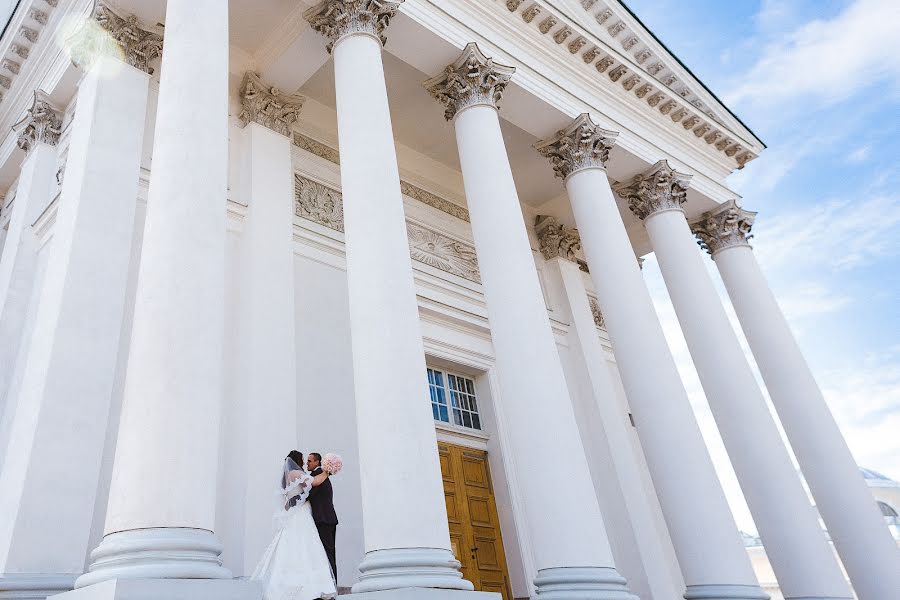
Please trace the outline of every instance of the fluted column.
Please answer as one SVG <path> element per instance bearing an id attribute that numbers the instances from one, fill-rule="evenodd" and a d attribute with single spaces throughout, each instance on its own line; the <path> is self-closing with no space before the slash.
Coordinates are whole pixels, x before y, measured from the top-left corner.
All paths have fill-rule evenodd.
<path id="1" fill-rule="evenodd" d="M 475 43 L 468 44 L 458 60 L 424 85 L 446 108 L 445 117 L 454 124 L 469 211 L 487 305 L 499 380 L 503 395 L 500 401 L 513 456 L 560 456 L 552 466 L 552 479 L 566 488 L 566 510 L 560 510 L 558 485 L 535 484 L 535 466 L 530 460 L 515 461 L 538 573 L 534 582 L 539 598 L 632 599 L 623 577 L 616 570 L 575 419 L 554 336 L 551 329 L 500 128 L 498 104 L 515 68 L 499 65 L 483 55 Z"/>
<path id="2" fill-rule="evenodd" d="M 552 161 L 557 176 L 564 179 L 595 288 L 642 445 L 687 588 L 685 599 L 764 599 L 768 596 L 760 589 L 710 459 L 642 276 L 608 181 L 604 165 L 617 134 L 598 128 L 586 113 L 555 136 L 538 144 L 537 149 Z"/>
<path id="3" fill-rule="evenodd" d="M 299 115 L 304 98 L 286 94 L 263 83 L 255 72 L 247 72 L 240 90 L 242 111 L 238 117 L 244 126 L 240 142 L 242 154 L 241 197 L 248 207 L 241 231 L 240 339 L 237 408 L 243 443 L 244 472 L 240 478 L 244 487 L 243 562 L 245 572 L 249 573 L 271 540 L 272 475 L 279 472 L 285 452 L 297 444 L 297 401 L 293 218 L 294 214 L 294 187 L 291 130 Z"/>
<path id="4" fill-rule="evenodd" d="M 663 160 L 616 190 L 627 201 L 633 213 L 643 220 L 709 404 L 782 591 L 787 598 L 851 598 L 851 592 L 819 525 L 817 516 L 797 474 L 760 389 L 695 245 L 681 206 L 685 199 L 689 177 L 676 172 Z M 770 493 L 773 488 L 779 490 L 777 495 Z"/>
<path id="5" fill-rule="evenodd" d="M 451 554 L 448 524 L 432 414 L 427 402 L 428 394 L 426 368 L 382 58 L 384 31 L 400 3 L 389 0 L 326 0 L 305 14 L 314 28 L 328 37 L 334 63 L 352 348 L 366 555 L 360 567 L 361 578 L 352 591 L 363 592 L 412 587 L 472 590 L 472 584 L 462 579 L 459 562 Z"/>
<path id="6" fill-rule="evenodd" d="M 54 176 L 57 166 L 57 146 L 62 126 L 62 113 L 45 92 L 39 90 L 34 93 L 33 103 L 26 117 L 15 126 L 19 132 L 18 144 L 26 153 L 20 172 L 9 222 L 7 235 L 0 258 L 0 416 L 8 406 L 15 406 L 6 395 L 15 369 L 37 265 L 38 243 L 31 226 L 49 204 L 56 189 Z M 0 452 L 4 451 L 4 446 L 0 445 Z"/>
<path id="7" fill-rule="evenodd" d="M 229 579 L 232 574 L 221 566 L 221 547 L 214 534 L 217 478 L 220 469 L 219 426 L 223 384 L 225 217 L 228 146 L 228 5 L 220 0 L 168 0 L 166 15 L 166 49 L 162 61 L 152 168 L 121 419 L 103 540 L 91 555 L 90 571 L 77 580 L 77 588 L 111 579 Z"/>
<path id="8" fill-rule="evenodd" d="M 720 273 L 774 405 L 823 519 L 860 600 L 875 600 L 900 597 L 900 553 L 867 487 L 817 384 L 748 244 L 755 213 L 743 210 L 732 200 L 705 215 L 692 226 L 703 247 L 709 251 Z"/>

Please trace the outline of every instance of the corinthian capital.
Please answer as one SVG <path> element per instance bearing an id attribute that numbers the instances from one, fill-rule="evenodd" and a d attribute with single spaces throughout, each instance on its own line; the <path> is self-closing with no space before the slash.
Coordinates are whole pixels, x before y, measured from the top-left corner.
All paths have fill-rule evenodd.
<path id="1" fill-rule="evenodd" d="M 55 146 L 58 143 L 62 127 L 62 111 L 53 103 L 48 94 L 40 90 L 35 90 L 33 104 L 28 110 L 26 116 L 13 127 L 14 131 L 18 133 L 17 146 L 27 153 L 38 143 L 43 143 Z"/>
<path id="2" fill-rule="evenodd" d="M 583 113 L 568 127 L 557 132 L 555 137 L 540 142 L 535 145 L 536 150 L 551 161 L 555 172 L 558 177 L 565 179 L 574 172 L 587 168 L 599 167 L 604 169 L 610 150 L 614 145 L 618 133 L 603 129 L 593 122 L 589 114 Z"/>
<path id="3" fill-rule="evenodd" d="M 485 56 L 474 42 L 467 44 L 457 61 L 446 67 L 443 73 L 424 82 L 425 87 L 433 97 L 446 107 L 445 117 L 448 121 L 453 119 L 460 110 L 469 106 L 480 105 L 488 105 L 499 109 L 499 105 L 502 95 L 516 68 L 494 63 L 492 59 Z"/>
<path id="4" fill-rule="evenodd" d="M 634 177 L 630 183 L 617 185 L 615 191 L 620 197 L 628 201 L 629 207 L 634 214 L 643 220 L 656 213 L 667 210 L 682 210 L 681 206 L 686 200 L 686 192 L 688 188 L 691 176 L 677 172 L 669 166 L 666 160 L 661 160 L 647 171 Z"/>
<path id="5" fill-rule="evenodd" d="M 405 0 L 325 0 L 305 12 L 304 16 L 315 30 L 329 39 L 327 49 L 330 54 L 336 42 L 344 36 L 356 33 L 366 33 L 374 36 L 380 40 L 383 46 L 387 41 L 384 32 L 399 6 Z"/>
<path id="6" fill-rule="evenodd" d="M 87 70 L 100 56 L 118 57 L 130 65 L 149 74 L 155 71 L 149 64 L 161 55 L 163 44 L 163 36 L 142 26 L 135 15 L 120 15 L 108 6 L 97 2 L 94 6 L 92 13 L 69 39 L 70 52 L 73 64 Z"/>
<path id="7" fill-rule="evenodd" d="M 299 95 L 286 95 L 276 88 L 265 84 L 255 72 L 249 71 L 245 73 L 240 93 L 242 108 L 238 118 L 244 126 L 251 122 L 255 122 L 285 136 L 290 136 L 293 125 L 298 119 L 305 98 Z"/>
<path id="8" fill-rule="evenodd" d="M 704 214 L 698 220 L 691 224 L 692 232 L 697 236 L 699 246 L 714 256 L 717 252 L 726 248 L 738 246 L 749 246 L 748 240 L 753 237 L 750 232 L 757 213 L 742 209 L 735 200 L 731 200 Z"/>
<path id="9" fill-rule="evenodd" d="M 538 215 L 535 222 L 535 230 L 538 237 L 541 252 L 545 259 L 549 260 L 553 258 L 560 257 L 576 261 L 575 253 L 581 246 L 580 238 L 577 229 L 565 227 L 555 217 L 544 215 Z"/>

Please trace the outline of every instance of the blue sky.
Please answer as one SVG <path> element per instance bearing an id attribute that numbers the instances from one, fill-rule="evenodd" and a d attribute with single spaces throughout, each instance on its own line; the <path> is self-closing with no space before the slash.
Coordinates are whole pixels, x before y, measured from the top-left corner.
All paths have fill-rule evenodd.
<path id="1" fill-rule="evenodd" d="M 728 180 L 742 198 L 743 207 L 759 212 L 754 229 L 754 249 L 859 464 L 900 479 L 900 191 L 900 2 L 893 0 L 626 0 L 629 6 L 659 38 L 769 146 L 761 156 Z M 740 528 L 755 531 L 713 422 L 655 260 L 650 256 L 645 266 L 645 276 Z M 707 262 L 735 326 L 740 330 L 711 261 Z"/>

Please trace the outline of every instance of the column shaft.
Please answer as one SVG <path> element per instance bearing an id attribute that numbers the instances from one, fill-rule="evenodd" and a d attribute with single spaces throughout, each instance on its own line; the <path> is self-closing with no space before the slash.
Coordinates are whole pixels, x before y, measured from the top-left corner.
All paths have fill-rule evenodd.
<path id="1" fill-rule="evenodd" d="M 56 188 L 54 175 L 57 167 L 57 150 L 55 146 L 45 143 L 36 143 L 26 157 L 22 164 L 2 255 L 0 255 L 0 415 L 7 405 L 15 405 L 7 396 L 20 347 L 37 264 L 38 243 L 31 226 L 50 203 Z"/>
<path id="2" fill-rule="evenodd" d="M 295 338 L 293 209 L 294 195 L 290 139 L 257 123 L 250 123 L 243 131 L 243 173 L 245 188 L 242 195 L 249 205 L 241 235 L 242 269 L 241 300 L 241 321 L 240 426 L 246 433 L 244 492 L 243 546 L 245 571 L 249 572 L 271 540 L 271 515 L 278 507 L 272 489 L 282 468 L 284 456 L 297 445 L 297 395 Z"/>
<path id="3" fill-rule="evenodd" d="M 824 521 L 860 600 L 877 600 L 900 596 L 900 553 L 868 489 L 814 378 L 749 246 L 728 246 L 714 254 L 715 261 L 783 426 Z"/>
<path id="4" fill-rule="evenodd" d="M 651 474 L 687 586 L 686 598 L 766 598 L 758 585 L 703 440 L 641 274 L 604 169 L 589 168 L 574 172 L 565 181 L 595 288 Z"/>
<path id="5" fill-rule="evenodd" d="M 851 598 L 851 592 L 819 525 L 817 516 L 795 470 L 767 405 L 705 267 L 681 209 L 670 209 L 655 213 L 645 218 L 645 225 L 711 409 L 783 593 L 788 598 Z"/>
<path id="6" fill-rule="evenodd" d="M 223 379 L 225 213 L 228 142 L 228 5 L 218 0 L 169 0 L 166 17 L 166 51 L 163 55 L 151 177 L 125 390 L 104 538 L 92 555 L 91 571 L 77 580 L 78 587 L 113 578 L 230 578 L 230 573 L 221 567 L 220 546 L 212 533 L 216 506 L 216 482 L 219 471 L 219 426 Z"/>
<path id="7" fill-rule="evenodd" d="M 365 33 L 347 35 L 337 40 L 333 49 L 344 214 L 349 305 L 352 331 L 353 373 L 357 415 L 366 556 L 360 568 L 362 576 L 354 592 L 406 587 L 441 587 L 472 590 L 471 583 L 462 579 L 450 550 L 449 532 L 433 421 L 428 401 L 427 376 L 386 87 L 384 79 L 381 44 L 376 36 Z"/>
<path id="8" fill-rule="evenodd" d="M 487 304 L 500 384 L 503 394 L 501 409 L 514 457 L 555 457 L 549 477 L 558 484 L 535 483 L 536 467 L 528 460 L 518 460 L 516 466 L 538 573 L 535 583 L 541 598 L 567 597 L 578 578 L 584 579 L 584 598 L 630 598 L 624 579 L 617 573 L 580 438 L 554 337 L 552 333 L 501 132 L 497 110 L 491 105 L 477 104 L 462 109 L 455 117 L 455 130 L 468 205 Z M 567 509 L 559 511 L 559 485 L 566 487 Z"/>
<path id="9" fill-rule="evenodd" d="M 149 79 L 147 74 L 115 60 L 97 63 L 79 84 L 78 109 L 73 122 L 64 183 L 58 206 L 41 295 L 38 301 L 31 341 L 25 359 L 6 459 L 0 479 L 0 513 L 8 516 L 0 526 L 0 572 L 37 575 L 49 573 L 74 577 L 82 572 L 89 541 L 118 359 L 132 247 Z M 54 582 L 45 589 L 55 590 Z"/>
<path id="10" fill-rule="evenodd" d="M 613 550 L 634 539 L 634 548 L 625 548 L 620 551 L 636 553 L 643 569 L 647 595 L 654 598 L 677 598 L 683 591 L 683 583 L 676 570 L 670 569 L 671 565 L 677 566 L 671 546 L 661 535 L 657 524 L 661 518 L 658 503 L 649 495 L 642 476 L 644 466 L 635 442 L 628 416 L 628 408 L 617 393 L 589 302 L 581 269 L 572 261 L 560 258 L 549 262 L 548 266 L 557 268 L 571 315 L 571 326 L 577 338 L 580 356 L 590 382 L 591 399 L 602 426 L 608 458 L 587 455 L 591 463 L 611 462 L 624 503 L 625 513 L 620 523 L 615 523 L 607 516 Z M 594 485 L 598 493 L 608 494 L 609 482 L 594 474 Z M 635 577 L 625 571 L 625 565 L 619 562 L 618 566 L 636 594 L 640 594 Z M 586 448 L 591 430 L 581 428 L 588 420 L 575 412 Z M 617 528 L 630 531 L 616 540 Z"/>

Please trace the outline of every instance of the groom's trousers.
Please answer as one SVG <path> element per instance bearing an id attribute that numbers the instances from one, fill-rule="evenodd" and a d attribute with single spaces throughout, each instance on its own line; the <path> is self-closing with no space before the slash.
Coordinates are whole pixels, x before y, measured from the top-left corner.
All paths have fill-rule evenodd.
<path id="1" fill-rule="evenodd" d="M 332 572 L 337 583 L 336 552 L 336 529 L 337 525 L 333 524 L 316 523 L 319 536 L 331 566 Z"/>

